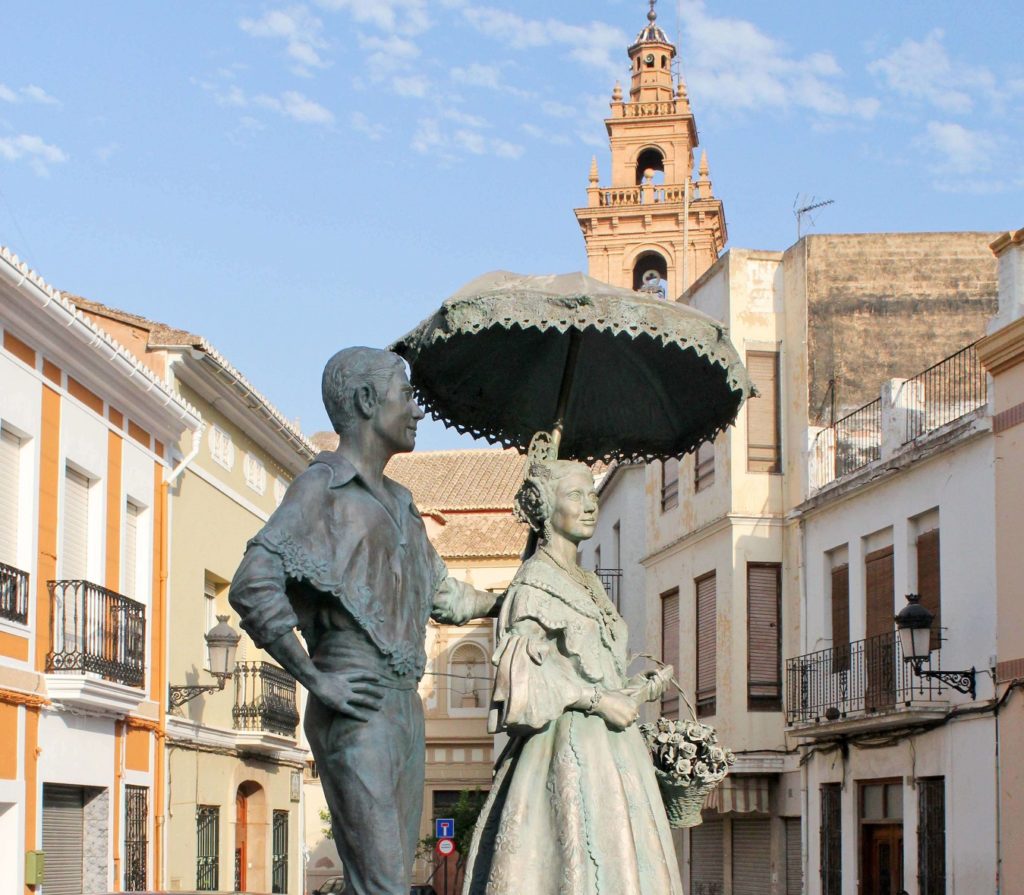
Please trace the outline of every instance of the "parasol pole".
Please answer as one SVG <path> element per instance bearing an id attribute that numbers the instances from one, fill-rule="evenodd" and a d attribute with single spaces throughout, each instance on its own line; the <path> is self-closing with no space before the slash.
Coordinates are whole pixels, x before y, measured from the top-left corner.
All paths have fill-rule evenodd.
<path id="1" fill-rule="evenodd" d="M 554 424 L 552 430 L 552 445 L 556 459 L 558 455 L 562 435 L 577 363 L 582 341 L 582 333 L 573 327 L 570 331 L 570 338 L 565 365 L 563 371 L 556 408 Z"/>

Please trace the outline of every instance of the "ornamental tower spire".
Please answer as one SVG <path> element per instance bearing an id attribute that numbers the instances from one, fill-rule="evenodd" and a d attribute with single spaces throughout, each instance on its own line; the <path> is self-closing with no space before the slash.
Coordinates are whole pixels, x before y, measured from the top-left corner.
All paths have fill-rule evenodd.
<path id="1" fill-rule="evenodd" d="M 630 63 L 630 83 L 628 100 L 618 83 L 613 90 L 606 124 L 611 152 L 610 185 L 600 185 L 595 158 L 588 176 L 587 207 L 575 209 L 585 239 L 590 275 L 615 285 L 639 290 L 645 273 L 655 269 L 666 283 L 667 296 L 674 300 L 714 263 L 728 240 L 722 201 L 714 197 L 705 153 L 698 172 L 694 172 L 694 152 L 699 143 L 693 111 L 680 68 L 675 47 L 657 21 L 656 0 L 649 0 L 647 22 L 627 51 Z"/>

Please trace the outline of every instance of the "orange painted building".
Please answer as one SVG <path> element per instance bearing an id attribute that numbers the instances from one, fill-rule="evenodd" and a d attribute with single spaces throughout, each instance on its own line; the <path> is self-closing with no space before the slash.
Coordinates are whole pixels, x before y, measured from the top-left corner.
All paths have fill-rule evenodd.
<path id="1" fill-rule="evenodd" d="M 172 469 L 168 447 L 201 425 L 199 414 L 167 385 L 6 249 L 0 249 L 0 869 L 0 895 L 39 892 L 38 868 L 43 867 L 46 893 L 159 888 L 164 782 L 162 738 L 165 726 L 168 529 L 167 479 Z"/>

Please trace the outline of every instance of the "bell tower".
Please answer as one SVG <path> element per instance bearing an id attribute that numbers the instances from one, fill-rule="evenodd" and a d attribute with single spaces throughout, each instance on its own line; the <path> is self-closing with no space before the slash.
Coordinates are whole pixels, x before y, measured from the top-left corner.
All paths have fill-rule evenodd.
<path id="1" fill-rule="evenodd" d="M 656 270 L 665 284 L 667 298 L 675 299 L 714 263 L 728 239 L 722 202 L 714 196 L 706 155 L 702 153 L 694 180 L 694 151 L 700 142 L 682 74 L 674 81 L 672 68 L 677 50 L 657 22 L 656 0 L 649 0 L 648 22 L 628 49 L 631 68 L 629 98 L 624 100 L 621 85 L 615 84 L 606 125 L 611 149 L 611 183 L 602 187 L 596 157 L 591 161 L 587 207 L 575 209 L 586 245 L 589 275 L 615 285 L 639 290 L 648 271 Z"/>

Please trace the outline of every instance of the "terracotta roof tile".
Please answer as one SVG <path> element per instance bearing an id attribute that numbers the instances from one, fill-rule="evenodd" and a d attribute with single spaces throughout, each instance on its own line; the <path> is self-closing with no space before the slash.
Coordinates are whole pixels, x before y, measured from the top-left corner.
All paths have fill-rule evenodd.
<path id="1" fill-rule="evenodd" d="M 514 496 L 522 482 L 525 460 L 516 450 L 471 449 L 400 454 L 392 458 L 386 470 L 388 475 L 412 491 L 418 507 L 422 510 L 439 510 L 443 512 L 463 510 L 498 509 L 512 510 Z"/>
<path id="2" fill-rule="evenodd" d="M 509 511 L 452 513 L 446 517 L 446 523 L 432 539 L 436 550 L 446 560 L 458 558 L 518 558 L 526 545 L 528 527 L 516 521 Z"/>

